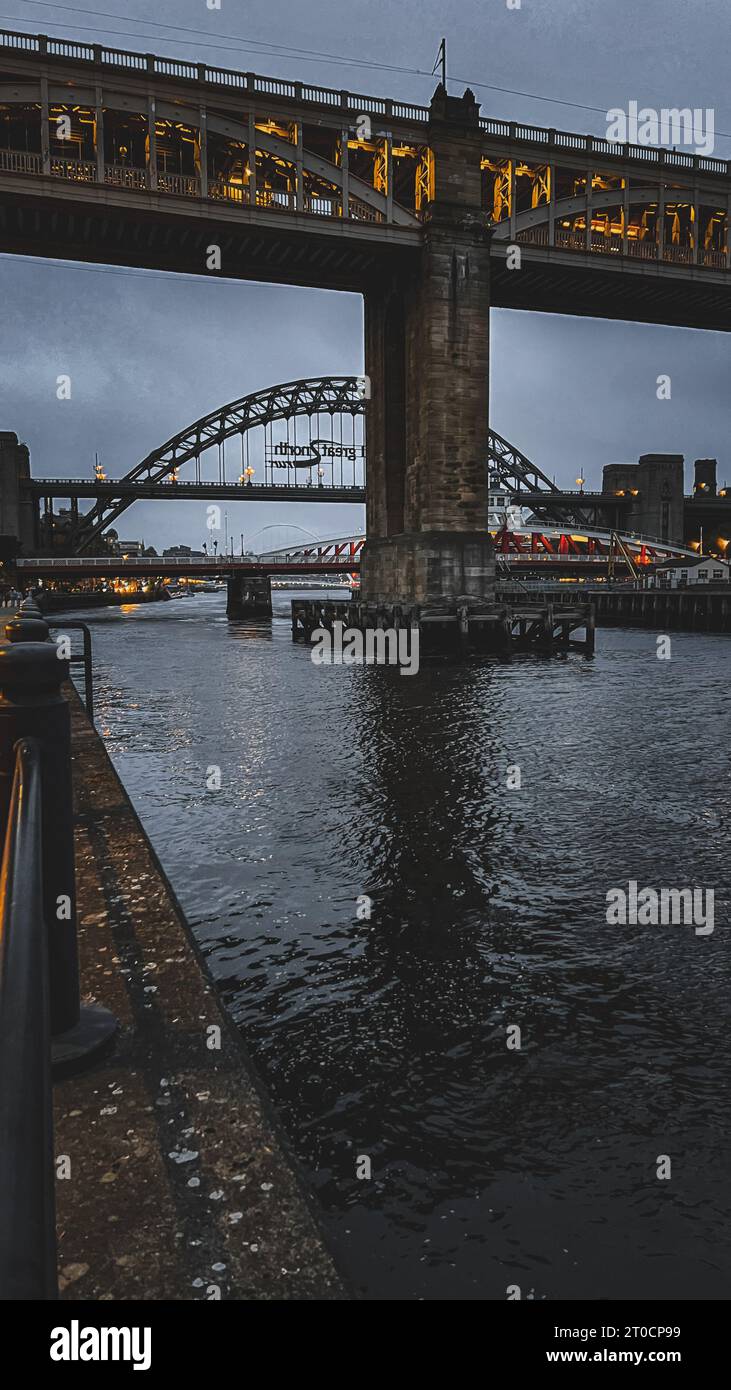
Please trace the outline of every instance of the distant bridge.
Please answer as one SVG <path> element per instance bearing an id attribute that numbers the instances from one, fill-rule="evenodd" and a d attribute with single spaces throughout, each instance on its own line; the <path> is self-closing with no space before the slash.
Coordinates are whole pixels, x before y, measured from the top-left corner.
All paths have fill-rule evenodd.
<path id="1" fill-rule="evenodd" d="M 81 553 L 136 500 L 198 499 L 203 500 L 338 502 L 365 502 L 367 384 L 362 376 L 325 376 L 295 380 L 243 396 L 206 414 L 157 447 L 120 479 L 22 478 L 23 491 L 45 501 L 50 518 L 50 498 L 95 499 L 95 505 L 86 515 L 77 516 L 76 547 Z M 487 470 L 522 505 L 530 505 L 542 521 L 585 525 L 590 518 L 582 496 L 563 493 L 529 458 L 496 431 L 488 432 Z M 219 474 L 226 440 L 241 439 L 240 471 L 236 481 L 208 481 L 201 478 L 201 458 L 209 448 L 219 449 Z M 264 483 L 255 483 L 247 473 L 250 431 L 264 431 Z M 361 418 L 360 434 L 353 427 L 349 439 L 342 429 L 342 417 Z M 287 441 L 273 446 L 272 425 L 285 422 Z M 179 480 L 178 469 L 193 461 L 196 480 Z M 286 483 L 274 480 L 278 466 L 288 474 Z M 298 445 L 296 428 L 298 418 L 306 423 Z M 295 425 L 293 441 L 289 441 L 289 422 Z M 336 436 L 333 421 L 340 416 L 340 429 Z M 352 472 L 353 482 L 345 482 L 346 473 Z"/>
<path id="2" fill-rule="evenodd" d="M 204 579 L 236 575 L 255 576 L 305 574 L 336 574 L 345 577 L 358 566 L 359 558 L 345 554 L 340 558 L 335 558 L 328 552 L 302 560 L 261 560 L 222 555 L 214 557 L 125 557 L 121 556 L 89 557 L 33 557 L 16 561 L 19 581 L 44 579 L 64 583 L 73 583 L 81 579 L 111 579 L 128 577 L 154 579 L 193 577 Z"/>
<path id="3" fill-rule="evenodd" d="M 366 420 L 368 401 L 363 376 L 324 376 L 283 383 L 243 396 L 210 412 L 165 441 L 120 479 L 92 479 L 18 477 L 21 493 L 45 504 L 46 536 L 50 535 L 54 498 L 71 498 L 73 522 L 69 548 L 84 554 L 98 536 L 136 500 L 152 500 L 345 502 L 362 503 L 366 500 Z M 628 488 L 607 492 L 560 489 L 535 463 L 493 429 L 488 434 L 486 468 L 491 485 L 503 488 L 514 503 L 531 512 L 534 525 L 594 532 L 597 538 L 606 540 L 610 526 L 628 536 L 637 494 Z M 686 530 L 696 535 L 698 526 L 718 527 L 727 513 L 731 521 L 731 498 L 723 488 L 719 494 L 700 491 L 685 499 Z M 235 479 L 226 481 L 226 442 L 238 437 L 242 452 Z M 218 449 L 218 481 L 202 478 L 202 458 L 210 449 Z M 263 432 L 263 449 L 250 448 L 249 437 L 256 429 Z M 657 541 L 662 553 L 683 553 L 683 546 Z M 95 505 L 85 515 L 78 512 L 78 500 L 91 498 Z M 180 479 L 178 470 L 192 463 L 195 477 Z M 274 444 L 273 425 L 283 426 L 282 440 Z M 254 457 L 265 481 L 254 481 L 258 471 L 248 461 Z"/>

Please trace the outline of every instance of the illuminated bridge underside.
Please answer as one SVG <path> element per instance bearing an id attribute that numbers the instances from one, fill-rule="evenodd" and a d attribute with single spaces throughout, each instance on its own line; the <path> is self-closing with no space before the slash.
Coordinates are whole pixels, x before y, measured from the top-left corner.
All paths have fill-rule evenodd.
<path id="1" fill-rule="evenodd" d="M 206 247 L 219 244 L 226 276 L 364 290 L 385 272 L 397 275 L 417 263 L 436 187 L 431 108 L 116 49 L 0 31 L 0 245 L 7 251 L 207 273 Z M 724 329 L 731 327 L 729 216 L 731 170 L 724 160 L 482 117 L 480 121 L 482 209 L 493 227 L 491 303 L 502 306 Z M 508 244 L 522 248 L 521 271 L 507 269 L 505 255 Z M 358 138 L 361 115 L 371 120 L 369 139 Z M 68 137 L 59 139 L 59 118 L 68 117 Z"/>

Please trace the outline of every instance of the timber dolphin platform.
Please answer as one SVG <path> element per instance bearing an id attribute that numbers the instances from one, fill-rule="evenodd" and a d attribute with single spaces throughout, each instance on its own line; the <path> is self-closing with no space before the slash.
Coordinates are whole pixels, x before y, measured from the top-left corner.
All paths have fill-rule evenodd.
<path id="1" fill-rule="evenodd" d="M 523 650 L 542 650 L 547 651 L 572 649 L 593 652 L 595 641 L 594 609 L 592 603 L 578 603 L 555 610 L 552 602 L 542 603 L 523 598 L 520 602 L 491 604 L 470 602 L 423 604 L 384 604 L 355 600 L 299 599 L 291 602 L 292 639 L 308 643 L 319 628 L 334 632 L 336 624 L 365 634 L 396 633 L 404 629 L 419 630 L 421 653 L 426 656 L 493 652 L 506 654 Z M 390 660 L 387 655 L 374 657 L 377 662 Z M 386 643 L 381 639 L 380 647 L 386 653 Z M 390 661 L 396 661 L 395 649 Z"/>
<path id="2" fill-rule="evenodd" d="M 731 585 L 723 583 L 672 588 L 636 588 L 630 584 L 615 588 L 590 589 L 590 598 L 595 610 L 595 621 L 598 626 L 639 627 L 662 631 L 669 629 L 731 634 Z M 531 598 L 538 604 L 552 604 L 560 615 L 577 604 L 577 594 L 568 586 L 531 590 Z M 499 586 L 499 593 L 506 602 L 522 601 L 524 597 L 519 586 Z"/>

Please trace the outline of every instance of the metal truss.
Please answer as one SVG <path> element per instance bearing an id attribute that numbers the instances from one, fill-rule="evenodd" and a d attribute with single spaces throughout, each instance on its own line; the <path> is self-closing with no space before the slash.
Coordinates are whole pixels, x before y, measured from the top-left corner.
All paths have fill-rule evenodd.
<path id="1" fill-rule="evenodd" d="M 347 413 L 353 415 L 364 413 L 363 378 L 341 376 L 300 379 L 247 395 L 216 409 L 168 440 L 138 464 L 120 480 L 128 484 L 135 482 L 156 483 L 176 472 L 181 465 L 198 457 L 210 447 L 255 428 L 299 416 Z M 110 499 L 100 499 L 84 518 L 76 552 L 83 553 L 98 535 L 116 519 L 131 503 L 129 498 L 118 497 Z M 247 496 L 242 487 L 242 501 Z"/>
<path id="2" fill-rule="evenodd" d="M 350 376 L 329 376 L 295 380 L 244 396 L 211 412 L 166 441 L 119 480 L 125 484 L 161 482 L 185 463 L 198 457 L 210 447 L 255 428 L 296 417 L 344 413 L 354 415 L 366 413 L 362 378 Z M 586 525 L 589 518 L 580 508 L 550 504 L 550 495 L 561 491 L 528 458 L 495 431 L 490 431 L 488 441 L 488 467 L 519 505 L 522 493 L 546 492 L 546 505 L 535 509 L 536 515 L 547 522 Z M 86 551 L 95 538 L 131 505 L 130 497 L 100 498 L 84 518 L 77 547 L 77 554 Z"/>
<path id="3" fill-rule="evenodd" d="M 588 515 L 578 507 L 550 503 L 550 494 L 562 492 L 542 471 L 508 441 L 494 431 L 490 431 L 488 441 L 488 461 L 501 485 L 510 493 L 515 503 L 519 505 L 522 493 L 546 492 L 546 505 L 533 508 L 535 515 L 545 521 L 557 524 L 569 523 L 584 526 L 588 523 Z"/>

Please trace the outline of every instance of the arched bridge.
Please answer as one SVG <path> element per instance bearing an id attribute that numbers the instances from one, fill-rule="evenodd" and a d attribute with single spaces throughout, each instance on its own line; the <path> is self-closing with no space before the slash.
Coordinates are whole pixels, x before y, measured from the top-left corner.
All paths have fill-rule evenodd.
<path id="1" fill-rule="evenodd" d="M 92 487 L 100 499 L 81 520 L 77 549 L 81 552 L 135 500 L 146 497 L 223 496 L 253 500 L 257 495 L 282 500 L 315 498 L 336 501 L 364 501 L 364 471 L 357 483 L 358 464 L 364 464 L 365 450 L 362 431 L 356 432 L 355 417 L 363 415 L 365 387 L 363 378 L 344 376 L 300 379 L 246 395 L 213 410 L 161 444 L 119 480 L 97 481 Z M 241 438 L 241 458 L 237 484 L 225 484 L 225 442 L 235 437 Z M 249 434 L 257 429 L 263 432 L 264 486 L 254 487 L 255 469 L 250 462 Z M 215 446 L 219 451 L 219 484 L 201 481 L 201 456 Z M 84 495 L 55 490 L 69 486 L 65 480 L 52 483 L 37 479 L 37 489 L 44 495 Z M 195 465 L 195 483 L 179 484 L 177 471 L 192 460 Z M 296 478 L 298 471 L 307 475 L 303 483 L 280 484 L 275 478 L 280 467 Z M 272 426 L 282 421 L 287 425 L 286 436 L 273 443 Z M 343 434 L 343 417 L 350 417 L 352 428 L 349 436 Z M 306 432 L 297 437 L 296 420 L 306 421 Z M 315 488 L 308 491 L 314 469 L 320 475 Z M 172 479 L 176 490 L 159 488 L 164 481 Z M 340 426 L 337 435 L 333 425 L 337 416 Z M 290 421 L 294 432 L 290 439 Z"/>
<path id="2" fill-rule="evenodd" d="M 78 554 L 87 551 L 95 539 L 136 500 L 181 498 L 263 500 L 365 501 L 365 419 L 368 386 L 364 376 L 330 376 L 300 379 L 246 395 L 213 410 L 162 443 L 120 479 L 30 479 L 25 486 L 39 497 L 96 498 L 94 507 L 79 519 L 74 548 Z M 537 517 L 552 523 L 586 524 L 587 515 L 575 501 L 567 498 L 536 465 L 497 432 L 489 431 L 487 465 L 491 480 L 505 488 L 517 502 L 527 496 Z M 235 438 L 241 439 L 241 458 L 234 481 L 225 479 L 225 442 Z M 201 458 L 210 449 L 218 449 L 218 482 L 202 481 Z M 251 465 L 250 433 L 261 430 L 263 447 L 257 456 L 260 477 L 263 463 L 264 484 L 254 481 L 258 470 Z M 195 479 L 181 482 L 177 472 L 192 461 Z M 273 425 L 283 423 L 287 432 L 274 444 Z M 297 420 L 305 422 L 297 438 Z M 349 417 L 350 431 L 342 426 Z M 278 481 L 283 471 L 287 481 Z"/>

